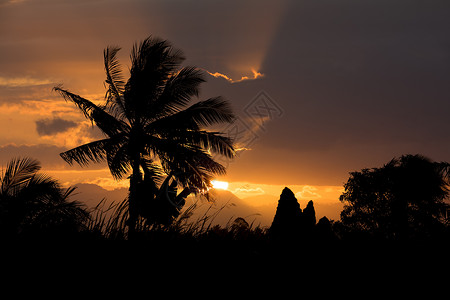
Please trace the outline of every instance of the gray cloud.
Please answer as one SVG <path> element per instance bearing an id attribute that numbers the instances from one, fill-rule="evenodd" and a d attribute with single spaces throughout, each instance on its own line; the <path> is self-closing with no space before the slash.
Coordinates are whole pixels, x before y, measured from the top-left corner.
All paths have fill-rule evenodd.
<path id="1" fill-rule="evenodd" d="M 77 126 L 77 123 L 72 121 L 66 120 L 59 118 L 55 118 L 51 119 L 41 119 L 36 121 L 36 128 L 37 132 L 40 136 L 47 135 L 52 135 L 63 132 L 67 131 L 69 129 Z"/>

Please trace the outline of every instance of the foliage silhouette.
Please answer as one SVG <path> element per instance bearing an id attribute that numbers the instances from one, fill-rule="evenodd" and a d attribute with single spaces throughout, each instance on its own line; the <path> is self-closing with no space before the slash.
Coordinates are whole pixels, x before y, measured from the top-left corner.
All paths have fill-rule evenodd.
<path id="1" fill-rule="evenodd" d="M 433 162 L 429 159 L 420 155 L 405 155 L 397 159 L 395 158 L 380 168 L 364 169 L 359 172 L 352 172 L 347 182 L 344 186 L 345 190 L 339 199 L 346 204 L 341 214 L 341 221 L 347 231 L 357 234 L 364 233 L 374 237 L 392 240 L 402 240 L 414 238 L 428 238 L 443 232 L 447 225 L 443 214 L 449 209 L 449 205 L 443 201 L 450 195 L 448 189 L 450 164 L 443 162 Z"/>
<path id="2" fill-rule="evenodd" d="M 69 201 L 69 197 L 74 193 L 75 188 L 62 189 L 59 183 L 50 177 L 43 174 L 38 173 L 41 167 L 38 161 L 28 158 L 17 158 L 10 161 L 1 175 L 0 182 L 0 231 L 5 238 L 16 238 L 19 236 L 37 236 L 41 237 L 45 235 L 67 235 L 75 233 L 79 231 L 88 217 L 87 213 L 79 202 L 73 201 Z"/>
<path id="3" fill-rule="evenodd" d="M 222 135 L 218 132 L 206 131 L 203 127 L 234 120 L 234 115 L 228 103 L 220 97 L 200 101 L 186 107 L 199 92 L 199 85 L 205 81 L 203 72 L 194 67 L 179 67 L 185 58 L 180 50 L 174 49 L 168 41 L 149 37 L 134 46 L 131 53 L 131 65 L 129 79 L 125 82 L 121 67 L 117 59 L 118 47 L 109 47 L 104 50 L 104 60 L 107 90 L 104 104 L 98 105 L 59 86 L 53 88 L 68 101 L 72 102 L 103 132 L 106 137 L 61 153 L 61 157 L 70 164 L 77 163 L 83 167 L 92 162 L 106 161 L 113 177 L 117 179 L 125 178 L 131 171 L 129 193 L 129 214 L 128 223 L 130 231 L 134 231 L 139 215 L 148 218 L 152 222 L 167 222 L 176 216 L 184 200 L 178 199 L 174 210 L 166 210 L 167 206 L 153 203 L 165 201 L 159 192 L 164 175 L 167 175 L 166 182 L 172 180 L 171 188 L 181 185 L 183 189 L 181 199 L 191 192 L 200 192 L 208 189 L 213 174 L 225 174 L 225 167 L 214 160 L 211 154 L 216 153 L 232 158 L 235 154 L 231 139 Z"/>

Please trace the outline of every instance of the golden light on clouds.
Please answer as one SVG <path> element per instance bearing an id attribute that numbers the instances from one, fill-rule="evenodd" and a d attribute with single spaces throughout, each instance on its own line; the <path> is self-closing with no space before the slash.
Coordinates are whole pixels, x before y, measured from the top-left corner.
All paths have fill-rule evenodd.
<path id="1" fill-rule="evenodd" d="M 322 198 L 322 196 L 319 192 L 317 187 L 308 185 L 306 185 L 302 187 L 301 191 L 295 193 L 295 196 L 299 198 L 310 199 L 315 199 Z M 328 191 L 330 191 L 329 188 Z"/>
<path id="2" fill-rule="evenodd" d="M 289 185 L 288 187 L 291 189 L 299 200 L 311 200 L 329 203 L 333 203 L 338 202 L 339 197 L 343 191 L 343 186 L 332 186 L 310 185 Z M 230 182 L 228 189 L 237 196 L 243 199 L 256 196 L 267 195 L 278 198 L 285 185 L 269 184 L 263 184 L 243 182 Z"/>
<path id="3" fill-rule="evenodd" d="M 77 123 L 77 125 L 60 132 L 54 134 L 48 135 L 43 135 L 40 137 L 44 143 L 53 144 L 57 146 L 61 146 L 69 148 L 77 147 L 77 146 L 91 142 L 97 139 L 96 136 L 101 134 L 97 128 L 93 127 L 90 121 L 84 121 Z"/>
<path id="4" fill-rule="evenodd" d="M 213 73 L 206 70 L 207 73 L 212 76 L 216 78 L 222 78 L 230 82 L 231 83 L 236 83 L 248 80 L 254 80 L 265 76 L 263 74 L 259 72 L 254 69 L 251 69 L 252 75 L 250 76 L 243 76 L 239 79 L 233 79 L 226 75 L 218 72 Z"/>
<path id="5" fill-rule="evenodd" d="M 46 79 L 41 79 L 29 77 L 1 77 L 0 75 L 0 86 L 13 87 L 20 87 L 35 86 L 52 84 L 54 82 L 53 81 Z"/>

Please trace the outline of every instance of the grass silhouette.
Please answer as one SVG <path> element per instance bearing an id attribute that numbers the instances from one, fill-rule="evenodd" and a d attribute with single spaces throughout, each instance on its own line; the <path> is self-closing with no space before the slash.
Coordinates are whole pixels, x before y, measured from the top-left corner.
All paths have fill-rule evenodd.
<path id="1" fill-rule="evenodd" d="M 217 240 L 223 238 L 229 240 L 244 240 L 250 236 L 264 236 L 268 228 L 257 226 L 255 228 L 253 223 L 248 224 L 242 217 L 230 218 L 227 223 L 223 226 L 214 223 L 215 219 L 228 204 L 225 204 L 212 212 L 213 203 L 199 203 L 198 201 L 185 208 L 175 221 L 168 225 L 164 225 L 148 223 L 144 218 L 139 218 L 136 228 L 137 234 L 141 240 L 146 240 L 150 241 L 159 238 L 172 240 L 181 239 L 199 240 L 212 239 Z M 99 238 L 107 240 L 127 240 L 128 228 L 126 225 L 128 204 L 127 200 L 117 203 L 111 203 L 107 205 L 105 199 L 102 199 L 97 206 L 90 211 L 90 217 L 86 224 L 86 230 Z M 199 205 L 207 205 L 208 207 L 203 213 L 194 219 L 193 216 Z"/>

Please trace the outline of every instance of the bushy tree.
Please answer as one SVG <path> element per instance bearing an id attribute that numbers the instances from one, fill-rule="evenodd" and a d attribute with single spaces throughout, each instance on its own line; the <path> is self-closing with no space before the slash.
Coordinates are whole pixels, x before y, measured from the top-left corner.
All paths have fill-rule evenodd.
<path id="1" fill-rule="evenodd" d="M 392 239 L 401 239 L 432 236 L 442 231 L 445 226 L 444 214 L 450 207 L 445 201 L 449 194 L 448 186 L 449 180 L 450 164 L 443 162 L 433 162 L 429 159 L 420 155 L 405 155 L 399 158 L 395 158 L 380 168 L 364 169 L 359 172 L 352 172 L 347 182 L 344 186 L 345 190 L 339 199 L 346 204 L 341 214 L 341 221 L 348 230 L 355 232 L 363 232 L 383 238 Z"/>

